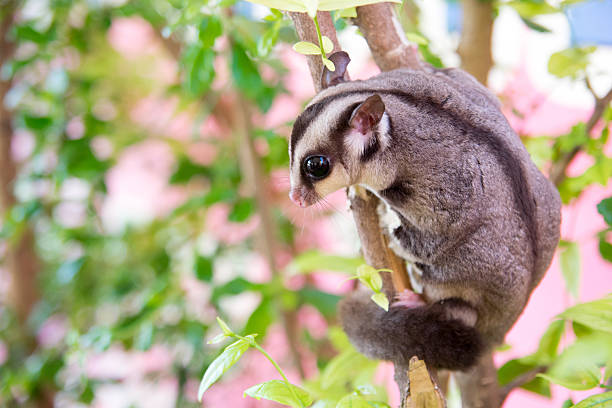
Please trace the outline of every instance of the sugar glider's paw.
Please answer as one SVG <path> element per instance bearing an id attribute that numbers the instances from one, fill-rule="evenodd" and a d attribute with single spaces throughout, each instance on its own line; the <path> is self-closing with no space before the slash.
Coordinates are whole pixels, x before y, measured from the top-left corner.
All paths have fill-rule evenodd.
<path id="1" fill-rule="evenodd" d="M 395 296 L 394 300 L 391 307 L 402 307 L 413 308 L 423 306 L 426 304 L 422 297 L 416 293 L 407 289 L 402 292 L 398 292 Z"/>

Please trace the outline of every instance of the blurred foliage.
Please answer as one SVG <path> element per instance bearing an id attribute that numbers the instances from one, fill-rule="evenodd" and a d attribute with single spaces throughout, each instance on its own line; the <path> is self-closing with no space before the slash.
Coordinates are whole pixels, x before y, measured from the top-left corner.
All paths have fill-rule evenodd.
<path id="1" fill-rule="evenodd" d="M 257 342 L 265 345 L 266 334 L 280 325 L 315 358 L 320 373 L 302 385 L 317 401 L 318 407 L 367 403 L 371 406 L 384 406 L 385 392 L 370 384 L 377 365 L 356 353 L 334 325 L 338 296 L 319 289 L 308 274 L 319 269 L 354 273 L 362 260 L 309 250 L 298 255 L 295 237 L 299 232 L 270 192 L 270 211 L 279 252 L 291 258 L 265 282 L 248 280 L 253 258 L 263 257 L 262 240 L 254 233 L 238 243 L 226 243 L 211 236 L 209 210 L 218 203 L 228 207 L 226 223 L 241 226 L 261 222 L 259 205 L 250 185 L 251 169 L 244 168 L 241 120 L 235 111 L 242 106 L 258 118 L 270 110 L 276 98 L 286 92 L 282 81 L 287 69 L 273 51 L 278 42 L 297 42 L 289 20 L 274 8 L 261 20 L 252 17 L 252 10 L 233 0 L 207 1 L 130 0 L 124 2 L 52 0 L 48 2 L 3 0 L 0 18 L 10 24 L 2 53 L 14 44 L 15 52 L 1 63 L 0 77 L 11 89 L 3 95 L 14 131 L 33 145 L 21 164 L 13 188 L 17 203 L 4 211 L 0 232 L 3 257 L 30 230 L 35 231 L 35 252 L 40 270 L 35 283 L 41 295 L 27 322 L 20 321 L 15 310 L 5 301 L 0 307 L 0 346 L 6 349 L 6 360 L 0 363 L 0 406 L 38 406 L 47 394 L 67 403 L 91 404 L 102 386 L 121 383 L 121 379 L 88 376 L 87 361 L 113 348 L 136 352 L 162 347 L 173 361 L 148 380 L 176 379 L 176 407 L 199 406 L 189 388 L 224 351 L 205 342 L 219 332 L 214 326 L 214 316 L 221 315 L 241 337 L 257 333 Z M 611 364 L 609 298 L 570 308 L 551 324 L 534 354 L 509 362 L 499 370 L 502 384 L 534 368 L 544 366 L 551 369 L 523 387 L 549 396 L 549 381 L 574 389 L 593 388 L 610 378 Z M 186 197 L 177 207 L 146 222 L 132 222 L 113 229 L 104 217 L 101 204 L 109 197 L 109 181 L 127 151 L 151 141 L 162 143 L 172 153 L 172 171 L 166 182 Z M 567 135 L 531 137 L 524 139 L 538 165 L 547 166 L 580 145 L 593 161 L 581 175 L 566 178 L 559 187 L 564 203 L 577 198 L 590 184 L 606 184 L 612 172 L 612 159 L 604 153 L 612 111 L 609 107 L 603 115 L 604 128 L 597 135 L 587 134 L 586 123 L 577 123 Z M 246 125 L 257 148 L 264 180 L 269 183 L 274 172 L 288 168 L 286 135 L 265 128 L 256 120 Z M 187 141 L 160 127 L 156 116 L 147 124 L 134 118 L 134 106 L 149 97 L 175 101 L 173 114 L 186 114 L 190 119 Z M 110 43 L 111 31 L 126 17 L 146 22 L 155 52 L 126 57 Z M 592 48 L 571 48 L 552 55 L 549 65 L 550 72 L 567 80 L 584 80 Z M 536 22 L 538 15 L 563 10 L 544 1 L 520 0 L 509 2 L 529 27 L 542 33 L 548 30 Z M 576 297 L 580 283 L 578 244 L 563 241 L 561 258 L 568 289 Z M 197 161 L 191 153 L 192 142 L 201 141 L 200 129 L 214 117 L 221 134 L 204 142 L 217 153 L 211 162 Z M 330 325 L 325 338 L 315 337 L 302 326 L 292 329 L 299 310 L 313 310 Z M 612 198 L 603 201 L 597 206 L 608 227 L 599 234 L 601 256 L 612 262 Z M 409 26 L 409 37 L 418 43 L 425 60 L 437 66 L 443 65 L 413 21 Z M 256 305 L 236 316 L 227 301 L 245 294 L 255 295 Z M 567 328 L 569 321 L 578 340 L 560 352 L 559 340 Z M 179 70 L 159 81 L 159 60 L 165 58 Z M 256 398 L 278 393 L 277 382 L 266 387 L 246 392 Z M 61 335 L 51 343 L 42 340 L 44 331 L 55 322 Z M 339 29 L 347 28 L 350 10 L 335 14 Z M 190 289 L 196 289 L 203 304 L 189 300 Z M 279 363 L 295 369 L 295 356 Z"/>

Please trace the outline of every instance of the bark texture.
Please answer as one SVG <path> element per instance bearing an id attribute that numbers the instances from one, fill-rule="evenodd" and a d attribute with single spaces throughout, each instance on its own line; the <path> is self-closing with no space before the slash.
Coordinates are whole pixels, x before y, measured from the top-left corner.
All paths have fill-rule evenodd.
<path id="1" fill-rule="evenodd" d="M 418 56 L 418 51 L 416 46 L 408 42 L 391 3 L 378 3 L 357 8 L 357 16 L 355 23 L 360 29 L 366 39 L 375 61 L 382 71 L 388 71 L 402 67 L 408 67 L 420 70 L 421 66 Z"/>
<path id="2" fill-rule="evenodd" d="M 461 58 L 461 67 L 472 75 L 480 82 L 486 86 L 488 74 L 493 64 L 492 50 L 491 48 L 494 17 L 493 10 L 493 2 L 488 0 L 462 0 L 462 9 L 463 13 L 462 28 L 460 43 L 457 51 Z"/>

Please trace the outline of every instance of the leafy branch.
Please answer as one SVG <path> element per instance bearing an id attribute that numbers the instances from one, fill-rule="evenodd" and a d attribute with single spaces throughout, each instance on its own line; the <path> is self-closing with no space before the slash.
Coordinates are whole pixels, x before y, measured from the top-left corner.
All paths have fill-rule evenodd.
<path id="1" fill-rule="evenodd" d="M 276 361 L 255 340 L 256 334 L 241 336 L 233 332 L 223 320 L 217 317 L 217 321 L 223 332 L 208 343 L 211 344 L 218 343 L 229 337 L 238 340 L 228 346 L 224 350 L 208 367 L 201 381 L 198 392 L 198 401 L 201 401 L 204 393 L 213 384 L 230 368 L 239 361 L 243 354 L 251 347 L 263 354 L 280 374 L 283 380 L 273 380 L 256 385 L 246 390 L 244 394 L 257 399 L 263 398 L 296 408 L 305 408 L 312 404 L 313 399 L 308 392 L 297 386 L 290 383 L 287 377 Z"/>
<path id="2" fill-rule="evenodd" d="M 320 26 L 317 15 L 317 11 L 326 11 L 339 10 L 379 3 L 386 1 L 393 3 L 401 3 L 401 0 L 302 0 L 247 0 L 253 3 L 264 5 L 272 9 L 277 9 L 292 12 L 305 12 L 313 20 L 318 40 L 318 45 L 308 41 L 301 41 L 292 46 L 295 51 L 305 55 L 320 55 L 322 63 L 331 71 L 335 71 L 334 63 L 327 58 L 327 54 L 331 53 L 334 47 L 333 43 L 329 37 L 323 35 Z"/>

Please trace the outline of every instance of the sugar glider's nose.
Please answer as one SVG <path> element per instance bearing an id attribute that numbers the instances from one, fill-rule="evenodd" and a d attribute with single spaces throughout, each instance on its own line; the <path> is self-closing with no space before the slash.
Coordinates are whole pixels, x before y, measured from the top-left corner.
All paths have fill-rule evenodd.
<path id="1" fill-rule="evenodd" d="M 306 206 L 302 195 L 299 189 L 292 189 L 289 194 L 289 197 L 293 203 L 294 203 L 302 208 Z"/>

